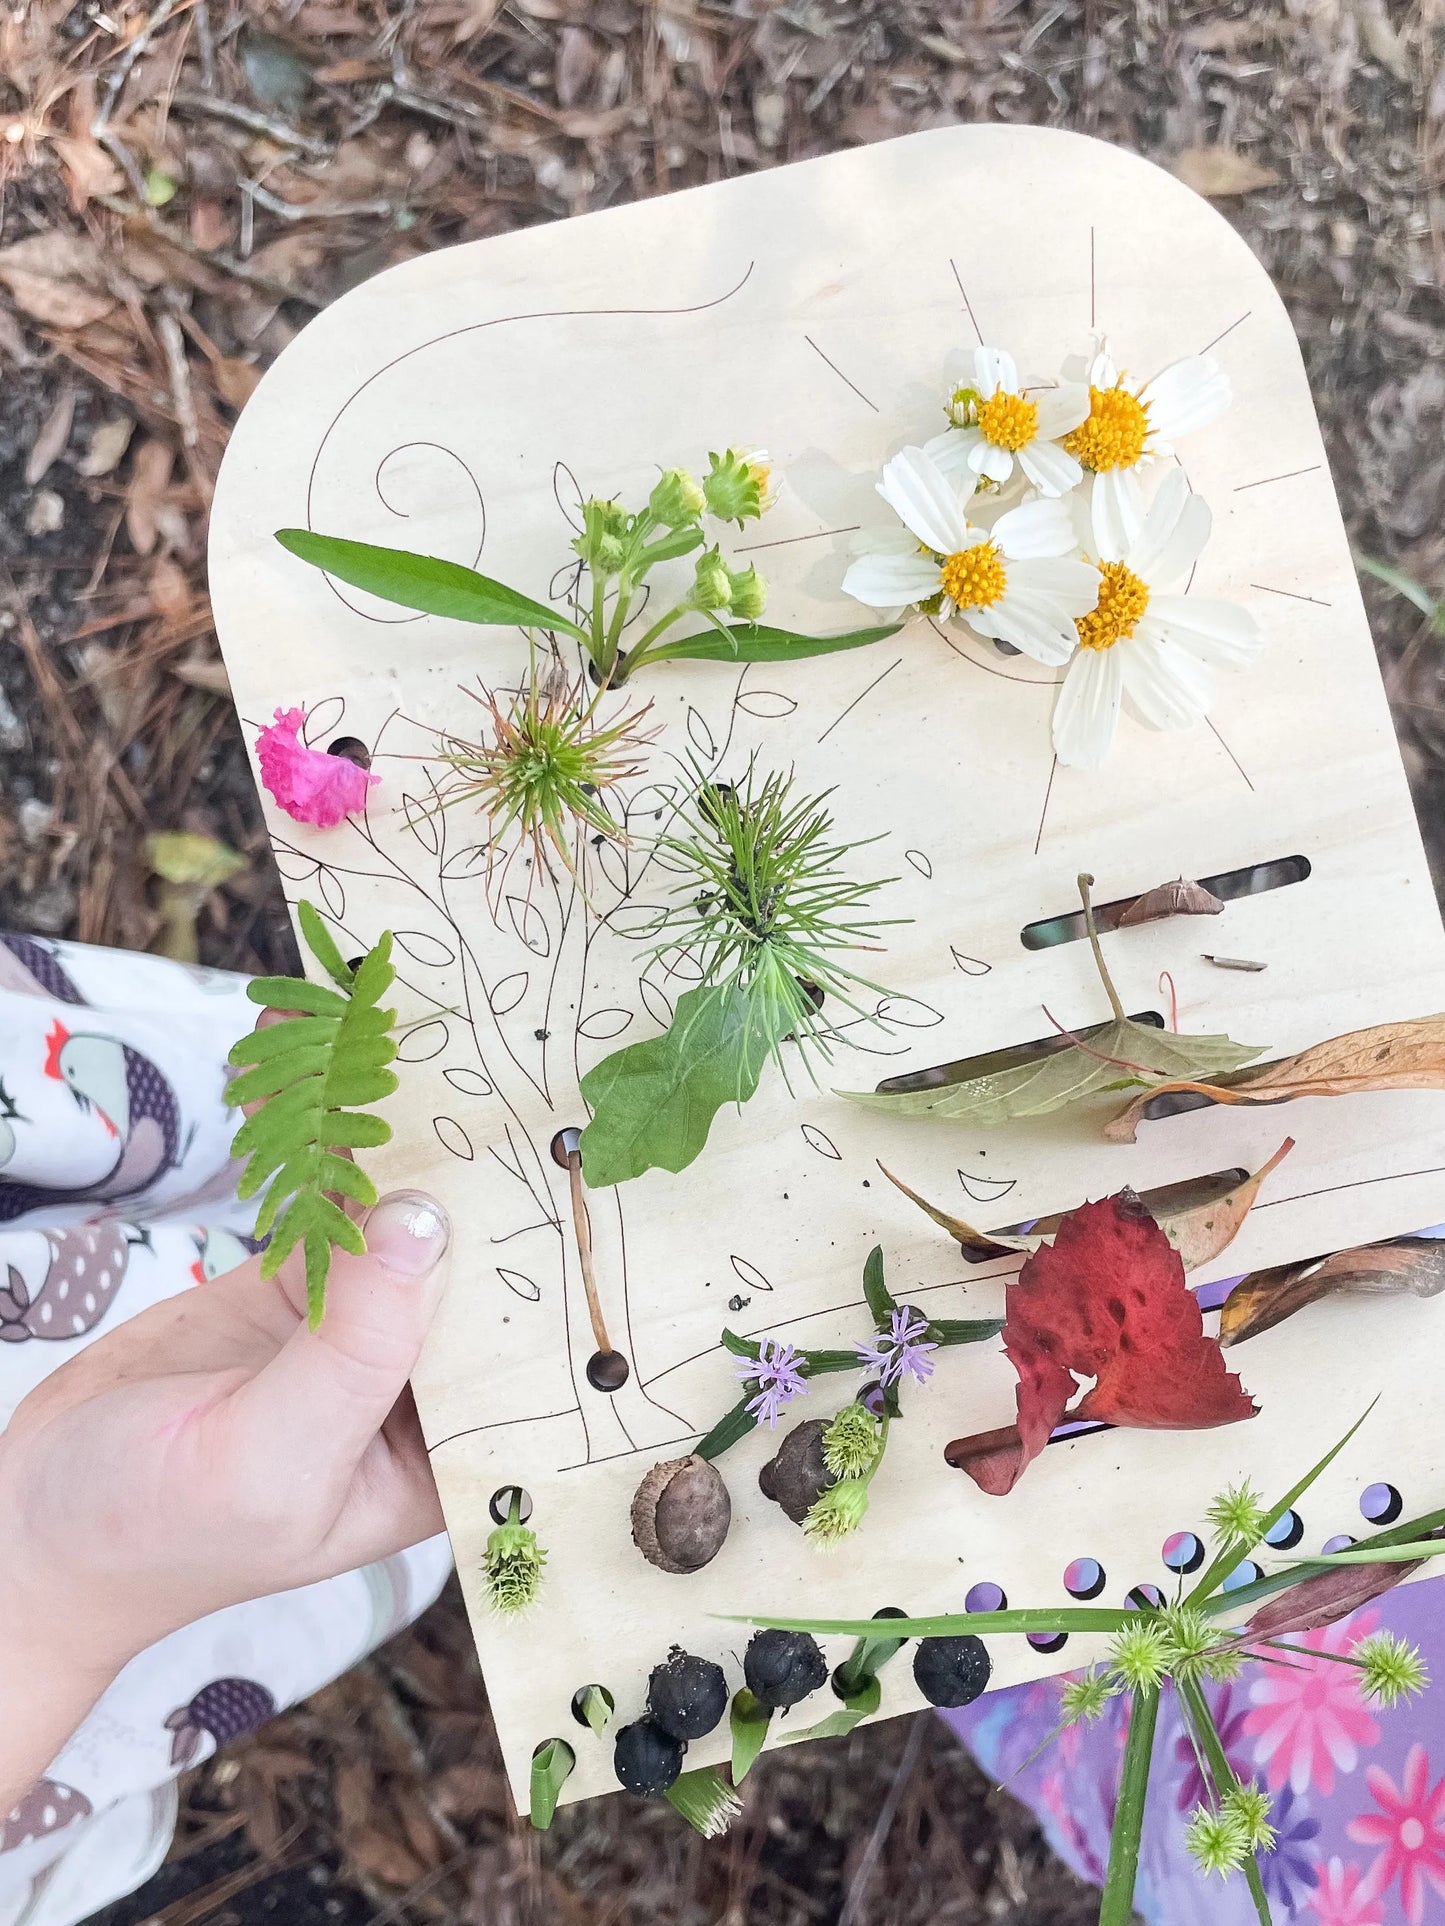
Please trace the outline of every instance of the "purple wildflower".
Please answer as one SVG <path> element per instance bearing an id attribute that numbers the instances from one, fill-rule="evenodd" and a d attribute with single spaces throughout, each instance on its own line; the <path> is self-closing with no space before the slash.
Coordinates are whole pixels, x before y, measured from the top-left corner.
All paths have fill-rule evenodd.
<path id="1" fill-rule="evenodd" d="M 806 1392 L 807 1388 L 802 1356 L 793 1346 L 765 1337 L 760 1344 L 758 1360 L 741 1362 L 736 1369 L 738 1377 L 756 1388 L 756 1395 L 747 1401 L 745 1408 L 759 1422 L 775 1428 L 781 1408 L 795 1397 Z"/>
<path id="2" fill-rule="evenodd" d="M 932 1375 L 933 1365 L 930 1354 L 939 1347 L 935 1342 L 924 1341 L 928 1326 L 928 1320 L 912 1306 L 904 1306 L 892 1311 L 888 1332 L 875 1332 L 875 1343 L 856 1345 L 861 1363 L 878 1371 L 881 1384 L 886 1388 L 898 1383 L 906 1373 L 921 1385 Z"/>

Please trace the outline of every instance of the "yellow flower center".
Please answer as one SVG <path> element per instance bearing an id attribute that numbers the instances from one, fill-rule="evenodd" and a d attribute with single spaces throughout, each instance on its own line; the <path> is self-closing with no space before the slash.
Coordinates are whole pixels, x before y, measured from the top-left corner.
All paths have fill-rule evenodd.
<path id="1" fill-rule="evenodd" d="M 1063 438 L 1062 446 L 1086 468 L 1096 472 L 1133 466 L 1140 460 L 1149 426 L 1147 406 L 1122 386 L 1105 389 L 1090 386 L 1090 416 Z"/>
<path id="2" fill-rule="evenodd" d="M 1101 580 L 1098 601 L 1094 611 L 1076 620 L 1080 647 L 1100 651 L 1110 648 L 1117 642 L 1129 638 L 1148 607 L 1149 591 L 1145 583 L 1120 562 L 1112 561 L 1101 564 Z"/>
<path id="3" fill-rule="evenodd" d="M 1000 390 L 978 405 L 977 416 L 978 425 L 986 440 L 997 447 L 1013 452 L 1029 443 L 1037 434 L 1038 418 L 1037 406 L 1021 396 Z"/>
<path id="4" fill-rule="evenodd" d="M 985 608 L 998 601 L 1005 592 L 1007 584 L 1006 570 L 1000 552 L 992 543 L 986 541 L 967 549 L 952 553 L 944 559 L 941 571 L 941 584 L 944 594 L 960 609 Z"/>

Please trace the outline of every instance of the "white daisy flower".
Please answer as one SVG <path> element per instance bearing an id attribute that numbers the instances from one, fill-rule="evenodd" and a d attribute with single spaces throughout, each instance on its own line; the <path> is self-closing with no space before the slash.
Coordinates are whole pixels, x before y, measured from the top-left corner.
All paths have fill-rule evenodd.
<path id="1" fill-rule="evenodd" d="M 1195 355 L 1175 362 L 1143 384 L 1120 372 L 1103 339 L 1094 353 L 1065 363 L 1064 376 L 1087 384 L 1090 405 L 1087 417 L 1062 437 L 1062 446 L 1091 476 L 1090 506 L 1095 541 L 1102 551 L 1107 542 L 1116 552 L 1139 528 L 1144 509 L 1139 473 L 1149 462 L 1170 454 L 1176 438 L 1209 424 L 1228 406 L 1232 393 L 1228 375 L 1211 355 Z"/>
<path id="2" fill-rule="evenodd" d="M 980 346 L 968 357 L 952 358 L 947 370 L 952 388 L 946 409 L 953 426 L 925 444 L 925 450 L 945 474 L 987 480 L 1003 487 L 1017 469 L 1043 495 L 1056 498 L 1079 484 L 1083 473 L 1080 462 L 1057 443 L 1086 420 L 1091 406 L 1087 388 L 1081 381 L 1024 392 L 1014 359 L 1004 350 Z"/>
<path id="3" fill-rule="evenodd" d="M 1053 743 L 1062 763 L 1076 767 L 1098 767 L 1108 758 L 1122 703 L 1146 726 L 1160 730 L 1184 730 L 1201 721 L 1212 703 L 1214 670 L 1241 670 L 1253 664 L 1263 643 L 1257 624 L 1249 611 L 1225 600 L 1158 592 L 1188 575 L 1208 539 L 1213 518 L 1203 498 L 1191 493 L 1183 472 L 1171 469 L 1132 538 L 1117 546 L 1102 545 L 1098 605 L 1077 622 L 1078 647 L 1068 666 L 1053 717 Z"/>
<path id="4" fill-rule="evenodd" d="M 919 448 L 911 446 L 886 464 L 877 490 L 901 518 L 913 540 L 906 545 L 901 531 L 887 533 L 849 568 L 842 585 L 845 592 L 871 607 L 885 609 L 922 605 L 943 615 L 961 615 L 979 635 L 1004 641 L 1045 664 L 1063 664 L 1077 644 L 1075 620 L 1096 605 L 1099 571 L 1077 558 L 1075 538 L 1067 508 L 1058 500 L 1035 500 L 1002 513 L 988 531 L 969 522 L 966 507 L 971 488 L 960 488 Z"/>

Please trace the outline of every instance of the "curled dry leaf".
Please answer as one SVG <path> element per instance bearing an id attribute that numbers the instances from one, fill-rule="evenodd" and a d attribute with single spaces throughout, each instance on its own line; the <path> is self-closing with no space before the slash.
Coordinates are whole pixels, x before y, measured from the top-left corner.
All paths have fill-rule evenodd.
<path id="1" fill-rule="evenodd" d="M 0 283 L 7 288 L 15 304 L 28 318 L 47 326 L 74 330 L 99 320 L 116 306 L 116 298 L 105 289 L 103 264 L 98 250 L 87 237 L 57 227 L 24 238 L 0 250 Z"/>
<path id="2" fill-rule="evenodd" d="M 1185 1271 L 1195 1269 L 1210 1261 L 1230 1245 L 1257 1197 L 1261 1185 L 1294 1146 L 1294 1139 L 1286 1139 L 1272 1157 L 1248 1178 L 1220 1196 L 1172 1210 L 1160 1209 L 1151 1213 L 1170 1244 L 1179 1251 Z M 1062 1220 L 1043 1220 L 1035 1231 L 1021 1235 L 989 1235 L 929 1203 L 879 1163 L 882 1174 L 957 1241 L 968 1257 L 980 1259 L 1037 1251 L 1051 1241 Z"/>
<path id="3" fill-rule="evenodd" d="M 1381 1561 L 1377 1563 L 1349 1565 L 1321 1571 L 1291 1587 L 1285 1594 L 1264 1604 L 1249 1620 L 1245 1629 L 1254 1638 L 1279 1638 L 1322 1627 L 1351 1614 L 1419 1569 L 1425 1560 L 1401 1562 Z"/>
<path id="4" fill-rule="evenodd" d="M 1232 1078 L 1227 1085 L 1178 1078 L 1162 1082 L 1139 1095 L 1104 1128 L 1104 1135 L 1112 1142 L 1133 1142 L 1150 1103 L 1159 1096 L 1176 1092 L 1193 1092 L 1217 1104 L 1271 1104 L 1307 1097 L 1333 1097 L 1374 1090 L 1445 1089 L 1445 1013 L 1405 1022 L 1376 1026 L 1331 1039 L 1288 1058 Z"/>
<path id="5" fill-rule="evenodd" d="M 1135 1193 L 1129 1191 L 1082 1207 L 1063 1218 L 1054 1244 L 1031 1255 L 1007 1293 L 1004 1350 L 1018 1374 L 1016 1426 L 955 1440 L 944 1456 L 993 1496 L 1007 1493 L 1064 1417 L 1146 1429 L 1206 1429 L 1252 1417 L 1257 1409 L 1237 1376 L 1226 1371 L 1219 1343 L 1204 1334 L 1201 1308 L 1185 1282 L 1182 1260 Z M 1076 1404 L 1070 1406 L 1084 1377 L 1095 1380 Z"/>
<path id="6" fill-rule="evenodd" d="M 160 528 L 160 513 L 170 483 L 173 465 L 173 452 L 164 442 L 152 438 L 143 443 L 136 454 L 126 500 L 125 518 L 127 533 L 133 547 L 139 555 L 150 555 L 155 548 Z"/>
<path id="7" fill-rule="evenodd" d="M 1143 893 L 1120 914 L 1115 927 L 1122 928 L 1179 915 L 1216 915 L 1221 913 L 1225 906 L 1223 901 L 1195 882 L 1180 878 Z"/>
<path id="8" fill-rule="evenodd" d="M 1324 1258 L 1264 1270 L 1247 1275 L 1232 1289 L 1221 1310 L 1219 1337 L 1223 1346 L 1238 1344 L 1278 1324 L 1313 1302 L 1336 1294 L 1389 1295 L 1411 1293 L 1424 1299 L 1445 1291 L 1445 1240 L 1406 1238 L 1379 1245 L 1346 1250 Z"/>

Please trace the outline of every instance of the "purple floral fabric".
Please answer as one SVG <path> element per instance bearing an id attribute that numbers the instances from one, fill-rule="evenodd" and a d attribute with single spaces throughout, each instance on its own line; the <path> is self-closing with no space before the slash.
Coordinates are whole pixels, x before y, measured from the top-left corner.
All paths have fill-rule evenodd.
<path id="1" fill-rule="evenodd" d="M 1275 1920 L 1309 1926 L 1419 1926 L 1445 1921 L 1445 1684 L 1445 1578 L 1400 1586 L 1350 1618 L 1294 1641 L 1318 1651 L 1345 1652 L 1366 1633 L 1384 1628 L 1418 1645 L 1440 1687 L 1389 1711 L 1361 1702 L 1352 1671 L 1325 1658 L 1296 1660 L 1289 1668 L 1252 1663 L 1235 1681 L 1207 1689 L 1216 1724 L 1236 1773 L 1270 1790 L 1279 1840 L 1260 1866 Z M 1097 1724 L 1065 1730 L 1052 1744 L 1043 1744 L 1058 1722 L 1058 1679 L 986 1695 L 969 1708 L 943 1715 L 988 1771 L 1036 1811 L 1054 1848 L 1083 1878 L 1103 1883 L 1128 1711 L 1117 1699 Z M 1165 1696 L 1156 1736 L 1135 1909 L 1152 1926 L 1253 1926 L 1257 1916 L 1242 1876 L 1204 1879 L 1185 1853 L 1182 1828 L 1204 1790 L 1195 1754 L 1171 1696 Z"/>

